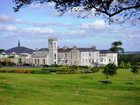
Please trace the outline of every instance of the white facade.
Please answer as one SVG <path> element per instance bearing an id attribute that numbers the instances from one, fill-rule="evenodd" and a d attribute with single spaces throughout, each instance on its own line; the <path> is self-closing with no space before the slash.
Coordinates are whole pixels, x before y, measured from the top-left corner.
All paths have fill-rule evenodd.
<path id="1" fill-rule="evenodd" d="M 113 64 L 118 65 L 118 59 L 117 61 L 118 57 L 117 59 L 117 53 L 101 53 L 100 56 L 100 65 L 104 65 L 103 66 L 108 64 L 109 63 L 115 63 Z"/>
<path id="2" fill-rule="evenodd" d="M 99 51 L 93 51 L 95 52 L 89 51 L 85 51 L 87 52 L 81 52 L 80 55 L 81 56 L 80 59 L 81 57 L 80 61 L 81 61 L 80 65 L 85 66 L 96 66 L 99 62 Z"/>

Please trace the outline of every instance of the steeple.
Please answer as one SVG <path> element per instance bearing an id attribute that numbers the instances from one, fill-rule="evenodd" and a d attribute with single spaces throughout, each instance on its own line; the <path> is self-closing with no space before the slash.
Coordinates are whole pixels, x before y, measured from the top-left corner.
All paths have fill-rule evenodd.
<path id="1" fill-rule="evenodd" d="M 20 41 L 18 39 L 18 47 L 20 47 Z"/>

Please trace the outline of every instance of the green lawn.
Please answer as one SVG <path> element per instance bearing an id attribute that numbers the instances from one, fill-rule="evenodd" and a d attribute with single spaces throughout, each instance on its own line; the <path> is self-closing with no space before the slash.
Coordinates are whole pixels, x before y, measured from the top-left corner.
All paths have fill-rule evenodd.
<path id="1" fill-rule="evenodd" d="M 132 81 L 132 76 L 133 76 L 130 70 L 124 70 L 126 69 L 122 70 L 118 70 L 118 74 L 112 77 L 111 78 L 113 84 L 103 84 L 98 81 L 103 80 L 104 80 L 105 76 L 100 72 L 93 74 L 26 74 L 6 73 L 0 73 L 0 105 L 140 105 L 140 72 L 136 77 L 136 79 L 135 84 L 125 84 Z"/>

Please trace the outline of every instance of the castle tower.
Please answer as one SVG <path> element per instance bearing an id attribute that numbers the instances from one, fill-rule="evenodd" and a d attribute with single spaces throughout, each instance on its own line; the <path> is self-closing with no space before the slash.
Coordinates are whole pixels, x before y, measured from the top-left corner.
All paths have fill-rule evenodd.
<path id="1" fill-rule="evenodd" d="M 49 62 L 50 66 L 52 64 L 58 64 L 58 51 L 57 42 L 57 38 L 50 38 L 48 39 L 48 43 L 49 57 Z"/>

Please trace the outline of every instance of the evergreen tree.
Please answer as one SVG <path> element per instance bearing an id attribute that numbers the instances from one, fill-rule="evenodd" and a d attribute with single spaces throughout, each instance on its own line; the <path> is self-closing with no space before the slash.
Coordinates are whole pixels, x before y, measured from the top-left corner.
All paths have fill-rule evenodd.
<path id="1" fill-rule="evenodd" d="M 112 76 L 117 73 L 117 66 L 115 64 L 111 63 L 110 63 L 104 67 L 103 74 L 107 75 L 106 76 L 106 79 L 109 83 L 109 76 Z"/>

